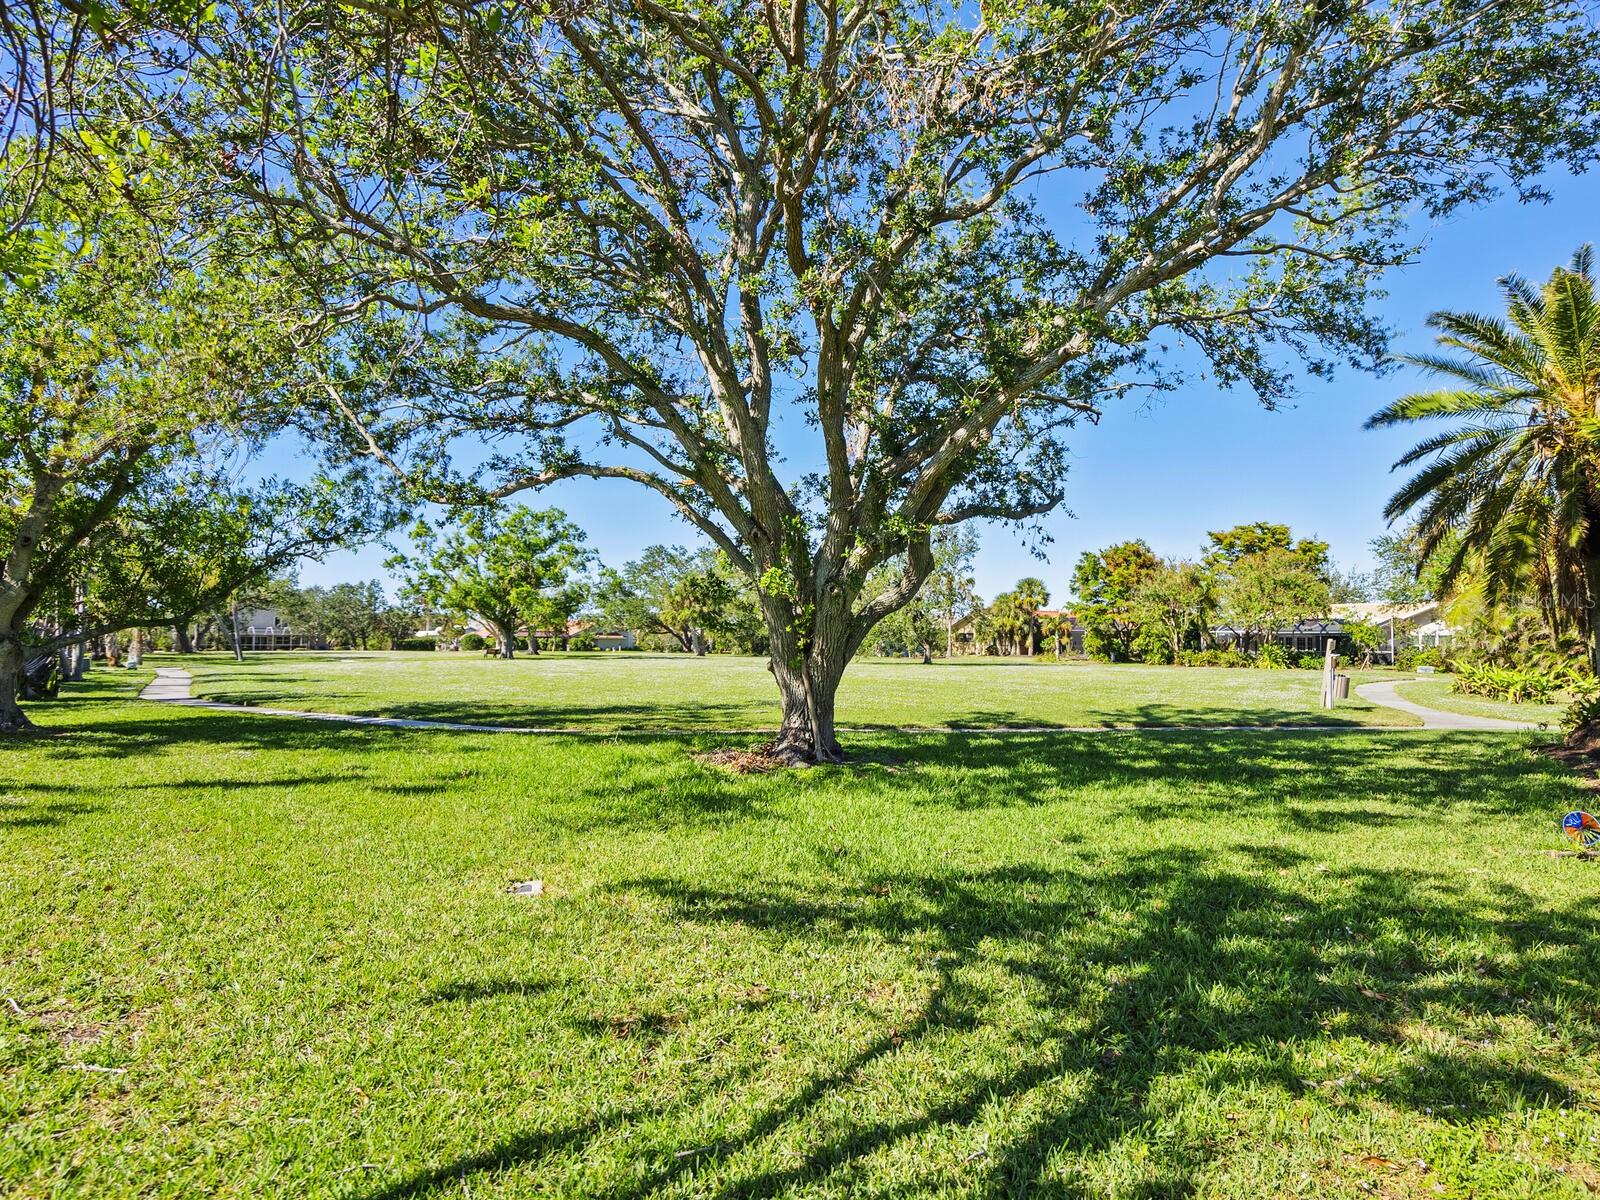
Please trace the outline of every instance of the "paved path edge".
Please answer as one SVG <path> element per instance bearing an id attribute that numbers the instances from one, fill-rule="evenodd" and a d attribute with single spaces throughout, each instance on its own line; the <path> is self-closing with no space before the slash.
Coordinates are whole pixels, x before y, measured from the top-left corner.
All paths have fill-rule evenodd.
<path id="1" fill-rule="evenodd" d="M 1206 733 L 1233 732 L 1308 733 L 1350 732 L 1375 733 L 1448 729 L 1455 730 L 1508 731 L 1538 729 L 1537 725 L 1445 712 L 1403 700 L 1394 693 L 1395 683 L 1387 682 L 1358 686 L 1356 693 L 1374 704 L 1412 713 L 1424 722 L 1420 727 L 1339 725 L 1075 726 L 962 727 L 958 726 L 840 727 L 840 732 L 985 735 Z M 366 726 L 483 733 L 612 738 L 633 737 L 738 736 L 770 734 L 769 728 L 606 730 L 480 724 L 388 717 L 377 717 L 226 703 L 195 698 L 191 696 L 192 675 L 181 668 L 157 667 L 156 678 L 141 691 L 140 699 L 216 711 Z"/>

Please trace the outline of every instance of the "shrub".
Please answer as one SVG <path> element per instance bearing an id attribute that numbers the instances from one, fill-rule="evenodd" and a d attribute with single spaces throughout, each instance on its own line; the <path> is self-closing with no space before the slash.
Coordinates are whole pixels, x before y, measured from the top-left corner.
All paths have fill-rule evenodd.
<path id="1" fill-rule="evenodd" d="M 484 637 L 477 633 L 466 633 L 461 639 L 461 646 L 463 650 L 474 651 L 480 651 L 484 649 L 487 643 Z"/>
<path id="2" fill-rule="evenodd" d="M 1258 649 L 1253 664 L 1258 669 L 1286 669 L 1290 666 L 1288 650 L 1278 642 L 1266 642 Z"/>
<path id="3" fill-rule="evenodd" d="M 1171 643 L 1162 632 L 1153 628 L 1145 628 L 1134 638 L 1133 647 L 1134 657 L 1143 663 L 1159 665 L 1170 665 L 1174 662 Z"/>
<path id="4" fill-rule="evenodd" d="M 1446 665 L 1443 653 L 1435 646 L 1425 649 L 1408 648 L 1400 650 L 1396 656 L 1396 666 L 1401 670 L 1414 670 L 1420 666 L 1430 666 L 1436 668 L 1442 668 Z"/>
<path id="5" fill-rule="evenodd" d="M 1478 695 L 1511 703 L 1551 704 L 1564 692 L 1576 695 L 1592 688 L 1592 680 L 1581 670 L 1565 665 L 1550 667 L 1525 666 L 1520 667 L 1485 664 L 1458 663 L 1456 667 L 1452 689 L 1460 694 Z"/>
<path id="6" fill-rule="evenodd" d="M 1296 667 L 1303 670 L 1321 670 L 1324 666 L 1324 655 L 1312 652 L 1300 654 L 1295 662 Z"/>
<path id="7" fill-rule="evenodd" d="M 1592 681 L 1573 692 L 1571 701 L 1564 712 L 1561 724 L 1564 733 L 1569 734 L 1595 721 L 1600 719 L 1600 686 Z"/>
<path id="8" fill-rule="evenodd" d="M 437 640 L 430 638 L 399 638 L 392 641 L 392 649 L 402 651 L 433 651 L 437 649 Z"/>
<path id="9" fill-rule="evenodd" d="M 1221 649 L 1215 648 L 1200 650 L 1185 650 L 1178 661 L 1184 666 L 1201 667 L 1248 667 L 1251 661 L 1239 651 L 1231 647 Z"/>
<path id="10" fill-rule="evenodd" d="M 1084 648 L 1086 656 L 1099 661 L 1111 661 L 1117 644 L 1102 630 L 1090 625 L 1085 631 L 1084 640 Z"/>
<path id="11" fill-rule="evenodd" d="M 569 639 L 567 644 L 569 650 L 578 651 L 592 651 L 598 649 L 595 635 L 585 632 L 577 635 Z"/>

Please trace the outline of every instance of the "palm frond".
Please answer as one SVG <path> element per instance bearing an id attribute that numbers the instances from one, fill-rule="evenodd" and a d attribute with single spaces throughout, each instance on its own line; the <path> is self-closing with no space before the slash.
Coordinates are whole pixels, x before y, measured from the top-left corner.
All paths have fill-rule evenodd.
<path id="1" fill-rule="evenodd" d="M 1600 358 L 1600 306 L 1596 302 L 1592 281 L 1583 274 L 1561 269 L 1552 276 L 1547 288 L 1546 317 L 1537 334 L 1544 354 L 1566 392 L 1584 395 L 1597 381 L 1597 362 Z"/>
<path id="2" fill-rule="evenodd" d="M 1504 381 L 1504 374 L 1491 369 L 1472 359 L 1454 358 L 1431 353 L 1393 355 L 1393 361 L 1418 368 L 1433 374 L 1457 378 L 1481 389 L 1499 389 Z"/>
<path id="3" fill-rule="evenodd" d="M 1506 322 L 1477 314 L 1442 312 L 1430 314 L 1428 325 L 1442 332 L 1436 340 L 1439 345 L 1461 349 L 1515 377 L 1531 381 L 1537 379 L 1541 368 L 1541 359 L 1537 346 Z"/>
<path id="4" fill-rule="evenodd" d="M 1487 418 L 1512 418 L 1519 424 L 1525 422 L 1528 409 L 1537 398 L 1537 394 L 1525 391 L 1497 393 L 1457 389 L 1442 389 L 1433 392 L 1413 393 L 1399 398 L 1367 420 L 1365 428 L 1378 428 L 1402 423 L 1447 417 L 1476 416 Z M 1524 411 L 1517 411 L 1518 404 L 1524 406 Z"/>
<path id="5" fill-rule="evenodd" d="M 1398 459 L 1392 469 L 1411 466 L 1451 447 L 1474 443 L 1482 439 L 1498 439 L 1507 435 L 1499 431 L 1470 426 L 1465 428 L 1446 431 L 1436 434 L 1415 445 Z"/>
<path id="6" fill-rule="evenodd" d="M 1487 440 L 1469 445 L 1450 453 L 1443 453 L 1404 484 L 1390 499 L 1384 510 L 1385 520 L 1396 520 L 1415 507 L 1431 494 L 1454 495 L 1458 489 L 1478 490 L 1480 479 L 1495 472 L 1482 473 L 1477 468 L 1504 447 L 1499 440 Z"/>

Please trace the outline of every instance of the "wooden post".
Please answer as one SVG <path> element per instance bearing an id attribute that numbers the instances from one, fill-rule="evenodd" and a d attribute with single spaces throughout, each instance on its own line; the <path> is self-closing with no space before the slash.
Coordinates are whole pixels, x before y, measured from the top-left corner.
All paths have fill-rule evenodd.
<path id="1" fill-rule="evenodd" d="M 231 601 L 230 614 L 230 622 L 232 629 L 232 639 L 236 662 L 244 662 L 244 657 L 239 629 L 239 610 L 236 598 Z"/>
<path id="2" fill-rule="evenodd" d="M 1335 702 L 1334 677 L 1336 660 L 1335 649 L 1337 642 L 1333 637 L 1326 640 L 1323 674 L 1322 697 L 1322 708 L 1333 709 Z"/>

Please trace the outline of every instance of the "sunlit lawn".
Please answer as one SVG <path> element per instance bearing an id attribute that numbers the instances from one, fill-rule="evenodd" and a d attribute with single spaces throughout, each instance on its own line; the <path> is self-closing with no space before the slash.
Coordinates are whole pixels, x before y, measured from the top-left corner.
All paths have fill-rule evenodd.
<path id="1" fill-rule="evenodd" d="M 1565 705 L 1521 704 L 1505 703 L 1481 696 L 1461 694 L 1453 691 L 1451 680 L 1446 677 L 1403 682 L 1397 690 L 1403 698 L 1431 707 L 1473 715 L 1548 724 L 1554 731 L 1560 727 Z"/>
<path id="2" fill-rule="evenodd" d="M 531 737 L 352 728 L 128 702 L 135 679 L 99 673 L 69 701 L 30 709 L 49 734 L 0 746 L 0 1191 L 20 1196 L 586 1196 L 1581 1197 L 1600 1184 L 1600 864 L 1550 856 L 1558 815 L 1583 797 L 1576 777 L 1525 750 L 1526 736 L 1432 733 L 856 735 L 851 767 L 734 778 L 689 756 L 728 739 Z M 506 895 L 511 880 L 546 880 L 540 899 Z"/>
<path id="3" fill-rule="evenodd" d="M 196 695 L 235 702 L 348 713 L 589 729 L 740 729 L 772 726 L 777 720 L 776 688 L 763 659 L 612 652 L 521 658 L 508 662 L 466 653 L 344 653 L 255 655 L 240 666 L 222 654 L 160 660 L 193 671 Z M 1407 715 L 1353 698 L 1331 713 L 1318 707 L 1320 680 L 1317 672 L 1174 668 L 1121 664 L 957 660 L 926 665 L 917 660 L 868 659 L 850 665 L 839 698 L 839 722 L 851 726 L 1057 726 L 1361 724 L 1396 726 L 1417 723 Z"/>

